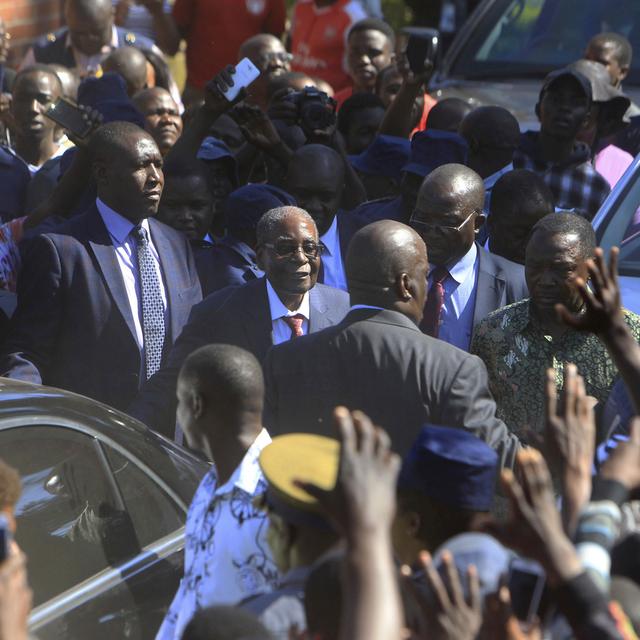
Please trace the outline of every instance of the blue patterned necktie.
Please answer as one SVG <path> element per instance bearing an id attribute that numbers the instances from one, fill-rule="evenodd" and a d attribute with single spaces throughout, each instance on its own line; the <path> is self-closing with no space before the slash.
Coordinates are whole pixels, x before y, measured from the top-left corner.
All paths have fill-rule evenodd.
<path id="1" fill-rule="evenodd" d="M 161 286 L 156 268 L 156 262 L 149 244 L 148 232 L 142 227 L 135 227 L 132 233 L 137 242 L 137 257 L 139 269 L 142 304 L 142 325 L 145 360 L 145 371 L 147 380 L 160 368 L 165 338 L 164 310 L 161 292 Z"/>

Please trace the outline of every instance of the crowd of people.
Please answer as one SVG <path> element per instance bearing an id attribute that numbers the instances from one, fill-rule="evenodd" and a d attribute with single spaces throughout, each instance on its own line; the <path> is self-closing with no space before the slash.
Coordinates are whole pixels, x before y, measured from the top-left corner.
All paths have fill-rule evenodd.
<path id="1" fill-rule="evenodd" d="M 621 305 L 616 247 L 607 258 L 597 244 L 592 219 L 640 149 L 638 108 L 622 91 L 634 52 L 624 35 L 603 31 L 584 44 L 584 57 L 544 78 L 535 107 L 540 129 L 525 131 L 505 107 L 429 95 L 433 64 L 416 73 L 405 56 L 406 41 L 384 20 L 377 0 L 297 0 L 287 30 L 285 0 L 64 0 L 65 27 L 36 41 L 11 69 L 10 36 L 0 16 L 0 376 L 70 390 L 122 411 L 211 461 L 186 515 L 184 576 L 157 632 L 156 639 L 471 640 L 531 639 L 630 640 L 640 636 L 640 468 L 640 319 Z M 24 639 L 31 601 L 26 558 L 15 542 L 0 569 L 0 640 Z M 418 23 L 438 27 L 449 36 L 477 2 L 412 3 Z M 19 542 L 20 477 L 9 458 L 0 463 L 0 511 Z M 261 74 L 231 101 L 224 95 L 240 82 L 234 65 L 248 57 Z M 186 40 L 186 84 L 180 92 L 165 58 L 176 52 Z M 66 125 L 46 114 L 63 99 L 77 117 Z M 637 232 L 637 213 L 627 232 Z"/>

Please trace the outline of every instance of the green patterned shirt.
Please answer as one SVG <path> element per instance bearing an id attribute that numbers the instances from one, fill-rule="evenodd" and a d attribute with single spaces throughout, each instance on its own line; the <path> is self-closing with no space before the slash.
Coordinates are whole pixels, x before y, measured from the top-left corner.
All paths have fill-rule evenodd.
<path id="1" fill-rule="evenodd" d="M 497 414 L 517 436 L 527 427 L 539 432 L 543 432 L 545 421 L 545 391 L 546 369 L 552 367 L 555 371 L 556 385 L 558 390 L 562 389 L 565 363 L 576 364 L 579 373 L 584 379 L 587 393 L 601 402 L 606 401 L 618 372 L 603 343 L 593 334 L 568 329 L 558 340 L 546 335 L 535 317 L 530 315 L 529 298 L 493 312 L 476 327 L 470 350 L 484 361 L 488 371 L 490 387 L 497 405 Z M 624 309 L 625 319 L 636 339 L 640 341 L 640 317 Z"/>

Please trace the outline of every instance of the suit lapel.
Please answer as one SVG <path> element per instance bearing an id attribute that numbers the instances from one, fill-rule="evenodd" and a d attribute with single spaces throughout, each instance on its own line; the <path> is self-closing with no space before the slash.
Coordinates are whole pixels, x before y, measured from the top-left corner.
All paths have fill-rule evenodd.
<path id="1" fill-rule="evenodd" d="M 315 285 L 310 291 L 309 304 L 310 308 L 309 329 L 309 333 L 313 333 L 332 325 L 333 324 L 327 316 L 329 306 L 322 295 L 322 289 Z"/>
<path id="2" fill-rule="evenodd" d="M 98 210 L 94 207 L 87 215 L 88 243 L 95 256 L 104 279 L 105 285 L 131 333 L 132 337 L 137 345 L 137 337 L 130 305 L 121 271 L 117 261 L 116 254 L 111 239 Z"/>
<path id="3" fill-rule="evenodd" d="M 272 344 L 272 324 L 265 279 L 264 277 L 244 285 L 247 294 L 238 299 L 240 303 L 235 313 L 252 347 L 252 352 L 257 356 L 259 360 L 263 359 Z"/>
<path id="4" fill-rule="evenodd" d="M 167 301 L 168 313 L 170 321 L 171 340 L 173 344 L 180 333 L 181 321 L 179 312 L 180 308 L 180 296 L 184 284 L 178 277 L 182 270 L 175 268 L 185 260 L 176 254 L 176 245 L 172 242 L 165 229 L 153 219 L 149 219 L 149 227 L 152 240 L 158 253 Z"/>
<path id="5" fill-rule="evenodd" d="M 480 247 L 478 248 L 479 256 L 478 281 L 477 285 L 473 324 L 475 326 L 494 310 L 504 305 L 504 301 L 505 281 L 497 277 L 493 264 L 490 259 Z"/>

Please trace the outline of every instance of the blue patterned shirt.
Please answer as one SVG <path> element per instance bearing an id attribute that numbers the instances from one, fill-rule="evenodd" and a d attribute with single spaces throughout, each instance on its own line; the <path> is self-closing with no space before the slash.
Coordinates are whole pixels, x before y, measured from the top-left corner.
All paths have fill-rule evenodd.
<path id="1" fill-rule="evenodd" d="M 268 522 L 267 513 L 254 505 L 254 497 L 265 492 L 266 484 L 258 463 L 260 451 L 272 441 L 264 428 L 245 455 L 241 463 L 223 486 L 219 487 L 214 466 L 201 481 L 188 511 L 185 535 L 185 571 L 177 592 L 155 640 L 179 640 L 192 617 L 199 609 L 215 605 L 232 605 L 251 595 L 271 591 L 278 581 L 279 576 L 266 541 Z"/>

